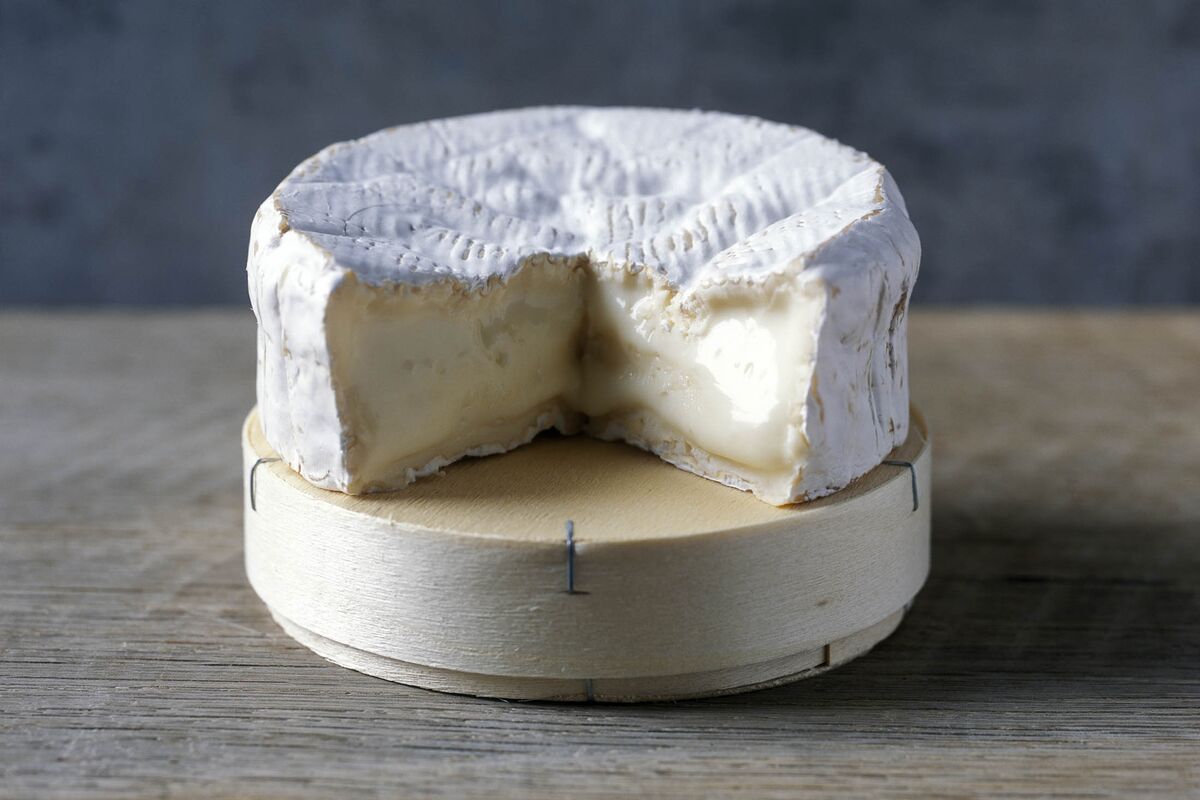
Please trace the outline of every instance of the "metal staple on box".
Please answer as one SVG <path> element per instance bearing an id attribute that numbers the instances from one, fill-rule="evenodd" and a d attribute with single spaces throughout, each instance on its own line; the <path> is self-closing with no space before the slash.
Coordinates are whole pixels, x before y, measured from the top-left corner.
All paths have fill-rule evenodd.
<path id="1" fill-rule="evenodd" d="M 249 477 L 249 484 L 250 506 L 252 511 L 257 511 L 256 502 L 256 471 L 263 463 L 271 463 L 280 461 L 281 459 L 277 457 L 266 457 L 258 459 L 251 467 Z"/>
<path id="2" fill-rule="evenodd" d="M 574 535 L 574 523 L 572 519 L 565 522 L 567 558 L 567 583 L 566 594 L 586 594 L 575 589 L 575 563 L 576 549 Z M 595 703 L 594 681 L 587 677 L 584 681 L 584 691 L 586 703 Z"/>
<path id="3" fill-rule="evenodd" d="M 918 487 L 917 476 L 914 464 L 912 462 L 903 460 L 885 460 L 880 463 L 887 465 L 907 468 L 910 472 L 913 501 L 912 511 L 915 512 L 919 509 Z"/>
<path id="4" fill-rule="evenodd" d="M 575 582 L 575 560 L 576 550 L 574 536 L 574 524 L 573 520 L 567 520 L 565 524 L 566 530 L 567 564 L 567 588 L 566 590 L 568 594 L 578 594 L 574 588 Z"/>

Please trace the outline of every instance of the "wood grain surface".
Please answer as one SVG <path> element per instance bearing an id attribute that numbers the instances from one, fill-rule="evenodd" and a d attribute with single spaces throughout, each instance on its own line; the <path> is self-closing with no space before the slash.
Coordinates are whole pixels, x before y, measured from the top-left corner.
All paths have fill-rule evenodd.
<path id="1" fill-rule="evenodd" d="M 1196 797 L 1200 789 L 1200 313 L 937 312 L 919 309 L 912 320 L 912 386 L 937 438 L 932 575 L 899 631 L 869 655 L 816 679 L 743 696 L 645 706 L 511 704 L 443 695 L 388 683 L 329 664 L 283 635 L 248 586 L 242 568 L 238 430 L 253 397 L 253 324 L 249 311 L 155 314 L 0 314 L 0 797 L 542 796 L 793 797 L 798 794 L 912 797 Z"/>

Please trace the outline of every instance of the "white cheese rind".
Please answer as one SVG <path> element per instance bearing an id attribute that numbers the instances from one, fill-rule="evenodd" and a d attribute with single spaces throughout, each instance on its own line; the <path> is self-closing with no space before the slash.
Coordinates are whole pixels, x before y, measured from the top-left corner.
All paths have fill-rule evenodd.
<path id="1" fill-rule="evenodd" d="M 424 459 L 389 474 L 361 474 L 368 427 L 357 399 L 365 388 L 340 377 L 332 341 L 349 337 L 344 313 L 329 322 L 336 295 L 351 283 L 385 298 L 414 291 L 474 296 L 497 290 L 533 263 L 587 271 L 603 293 L 618 274 L 635 275 L 648 300 L 622 324 L 646 348 L 693 354 L 725 306 L 768 301 L 777 292 L 796 297 L 782 331 L 770 334 L 796 361 L 780 373 L 779 403 L 786 405 L 785 427 L 761 430 L 783 441 L 789 464 L 761 469 L 720 452 L 721 422 L 708 419 L 707 449 L 680 432 L 680 419 L 659 419 L 649 406 L 598 414 L 593 434 L 635 442 L 682 467 L 781 504 L 829 494 L 872 468 L 907 435 L 908 413 L 905 314 L 921 251 L 899 191 L 883 167 L 862 154 L 803 129 L 725 114 L 635 109 L 547 108 L 487 114 L 395 128 L 326 149 L 299 166 L 264 203 L 253 223 L 248 269 L 251 299 L 259 322 L 258 399 L 266 437 L 285 460 L 317 486 L 353 492 L 397 487 L 464 455 L 503 451 L 550 425 L 574 430 L 573 413 L 589 403 L 565 387 L 561 406 L 532 408 L 505 433 Z"/>

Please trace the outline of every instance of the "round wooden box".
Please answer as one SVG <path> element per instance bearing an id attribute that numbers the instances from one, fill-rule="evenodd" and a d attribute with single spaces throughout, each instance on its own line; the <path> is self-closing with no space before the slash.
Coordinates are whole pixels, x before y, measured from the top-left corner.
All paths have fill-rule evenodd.
<path id="1" fill-rule="evenodd" d="M 894 630 L 929 572 L 931 454 L 924 419 L 914 410 L 910 437 L 882 465 L 840 493 L 798 506 L 776 509 L 743 493 L 683 472 L 636 448 L 579 437 L 544 437 L 505 455 L 462 461 L 397 493 L 354 497 L 314 488 L 274 456 L 252 411 L 243 428 L 246 568 L 251 583 L 288 635 L 335 663 L 381 678 L 447 692 L 523 700 L 632 702 L 718 695 L 772 686 L 817 674 L 866 652 Z"/>

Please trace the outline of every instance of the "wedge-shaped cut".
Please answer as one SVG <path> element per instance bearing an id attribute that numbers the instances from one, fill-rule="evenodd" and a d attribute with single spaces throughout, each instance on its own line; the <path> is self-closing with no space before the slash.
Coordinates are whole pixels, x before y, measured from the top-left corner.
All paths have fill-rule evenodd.
<path id="1" fill-rule="evenodd" d="M 919 244 L 898 191 L 885 169 L 861 154 L 801 129 L 730 115 L 630 109 L 549 108 L 481 115 L 398 128 L 325 150 L 296 169 L 263 205 L 253 225 L 249 263 L 250 292 L 259 323 L 259 400 L 265 436 L 289 463 L 315 485 L 352 493 L 397 489 L 466 455 L 503 453 L 549 428 L 630 442 L 694 472 L 780 505 L 829 494 L 875 466 L 908 432 L 904 312 L 919 263 Z"/>

